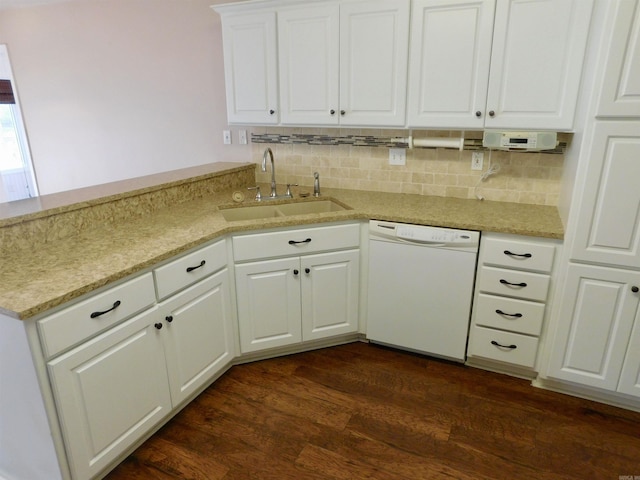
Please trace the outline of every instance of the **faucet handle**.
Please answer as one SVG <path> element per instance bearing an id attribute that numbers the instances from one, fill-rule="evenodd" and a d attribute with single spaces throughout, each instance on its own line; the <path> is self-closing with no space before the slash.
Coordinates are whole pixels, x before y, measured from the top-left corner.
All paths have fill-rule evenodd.
<path id="1" fill-rule="evenodd" d="M 260 186 L 255 186 L 253 187 L 248 187 L 247 190 L 256 190 L 255 200 L 257 201 L 261 201 L 262 199 L 261 191 L 260 190 Z"/>
<path id="2" fill-rule="evenodd" d="M 287 189 L 285 195 L 286 196 L 292 198 L 293 198 L 293 196 L 290 189 L 291 186 L 300 186 L 297 184 L 287 184 Z"/>

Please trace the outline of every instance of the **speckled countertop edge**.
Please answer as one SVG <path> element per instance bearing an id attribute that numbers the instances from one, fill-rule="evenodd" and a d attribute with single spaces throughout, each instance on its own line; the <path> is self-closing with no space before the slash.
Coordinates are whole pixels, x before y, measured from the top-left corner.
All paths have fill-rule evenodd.
<path id="1" fill-rule="evenodd" d="M 0 312 L 21 320 L 29 319 L 101 287 L 147 269 L 204 243 L 234 232 L 330 222 L 376 219 L 454 228 L 505 233 L 559 239 L 563 238 L 563 228 L 556 207 L 470 200 L 454 198 L 332 189 L 324 189 L 322 198 L 332 198 L 352 208 L 343 211 L 237 222 L 226 222 L 217 206 L 232 206 L 231 191 L 227 191 L 160 210 L 148 215 L 110 226 L 94 228 L 72 237 L 52 242 L 37 250 L 23 250 L 0 260 L 3 281 L 0 287 Z"/>

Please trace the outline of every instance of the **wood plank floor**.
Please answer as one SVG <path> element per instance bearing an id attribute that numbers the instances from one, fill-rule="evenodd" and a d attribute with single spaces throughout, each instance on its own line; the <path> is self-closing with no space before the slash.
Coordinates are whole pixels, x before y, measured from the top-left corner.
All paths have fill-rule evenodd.
<path id="1" fill-rule="evenodd" d="M 296 480 L 309 479 L 351 480 L 356 479 L 510 479 L 617 479 L 622 475 L 640 475 L 640 414 L 531 387 L 527 381 L 364 343 L 346 345 L 234 367 L 108 475 L 108 480 L 167 479 L 245 480 L 250 479 Z"/>

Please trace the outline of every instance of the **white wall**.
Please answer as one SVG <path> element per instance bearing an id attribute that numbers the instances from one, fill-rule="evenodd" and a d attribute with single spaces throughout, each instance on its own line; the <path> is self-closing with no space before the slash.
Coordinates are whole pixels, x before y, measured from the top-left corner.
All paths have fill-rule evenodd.
<path id="1" fill-rule="evenodd" d="M 40 193 L 45 194 L 218 161 L 250 161 L 250 146 L 223 146 L 222 129 L 227 129 L 220 18 L 209 6 L 217 0 L 74 0 L 35 7 L 0 10 L 0 42 L 7 45 L 31 147 Z"/>

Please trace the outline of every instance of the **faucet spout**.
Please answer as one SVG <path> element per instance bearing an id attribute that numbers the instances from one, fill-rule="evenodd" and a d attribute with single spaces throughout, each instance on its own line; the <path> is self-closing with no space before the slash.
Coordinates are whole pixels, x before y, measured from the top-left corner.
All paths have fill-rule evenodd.
<path id="1" fill-rule="evenodd" d="M 271 167 L 271 188 L 270 197 L 274 198 L 277 197 L 276 186 L 275 173 L 274 156 L 272 151 L 269 147 L 264 150 L 261 168 L 262 173 L 267 171 L 267 157 L 271 158 L 270 159 Z"/>

